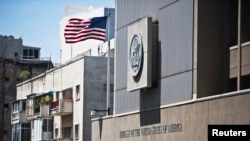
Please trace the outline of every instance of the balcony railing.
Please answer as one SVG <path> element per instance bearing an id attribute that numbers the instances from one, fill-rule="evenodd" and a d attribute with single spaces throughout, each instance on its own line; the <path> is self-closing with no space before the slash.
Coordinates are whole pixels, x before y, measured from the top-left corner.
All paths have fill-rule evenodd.
<path id="1" fill-rule="evenodd" d="M 52 116 L 62 116 L 71 114 L 73 110 L 73 100 L 71 99 L 60 99 L 60 100 L 52 102 L 51 105 L 51 110 L 50 108 Z"/>
<path id="2" fill-rule="evenodd" d="M 19 115 L 20 115 L 19 111 L 17 112 L 13 112 L 12 115 L 12 120 L 18 120 L 19 119 Z"/>
<path id="3" fill-rule="evenodd" d="M 26 109 L 26 116 L 28 120 L 33 120 L 31 119 L 38 117 L 36 116 L 43 117 L 51 117 L 49 113 L 49 104 L 40 104 L 35 106 L 31 105 L 27 106 Z"/>
<path id="4" fill-rule="evenodd" d="M 26 116 L 28 117 L 33 115 L 33 107 L 31 106 L 27 106 L 26 109 Z"/>
<path id="5" fill-rule="evenodd" d="M 15 111 L 17 112 L 13 112 L 12 115 L 12 124 L 20 123 L 24 123 L 28 122 L 26 119 L 25 111 Z"/>

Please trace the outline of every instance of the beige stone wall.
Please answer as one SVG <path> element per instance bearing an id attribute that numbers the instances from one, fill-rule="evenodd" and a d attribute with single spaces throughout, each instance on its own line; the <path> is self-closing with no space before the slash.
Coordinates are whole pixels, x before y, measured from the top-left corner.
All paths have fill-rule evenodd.
<path id="1" fill-rule="evenodd" d="M 250 42 L 245 42 L 247 43 L 242 44 L 241 57 L 241 74 L 244 75 L 249 75 L 250 73 Z M 237 62 L 238 64 L 238 50 L 237 46 L 235 46 L 231 48 L 230 53 L 230 78 L 234 78 L 237 77 L 238 66 Z"/>
<path id="2" fill-rule="evenodd" d="M 125 141 L 159 141 L 167 140 L 171 141 L 175 140 L 182 141 L 207 141 L 207 128 L 209 124 L 250 124 L 250 93 L 246 94 L 233 96 L 211 100 L 196 102 L 191 102 L 187 104 L 165 108 L 160 110 L 160 122 L 154 124 L 143 126 L 140 125 L 142 118 L 139 113 L 109 118 L 97 119 L 92 122 L 92 141 L 116 141 L 120 140 Z M 149 135 L 142 135 L 142 130 L 147 130 L 145 129 L 150 129 L 151 133 L 148 132 Z M 149 116 L 158 116 L 156 115 L 146 115 Z M 121 134 L 123 134 L 121 139 Z"/>

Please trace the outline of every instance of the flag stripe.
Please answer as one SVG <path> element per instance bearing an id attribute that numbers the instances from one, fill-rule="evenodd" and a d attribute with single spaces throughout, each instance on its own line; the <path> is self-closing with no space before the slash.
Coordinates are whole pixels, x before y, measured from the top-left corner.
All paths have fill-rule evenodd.
<path id="1" fill-rule="evenodd" d="M 103 41 L 103 38 L 95 37 L 85 37 L 83 38 L 79 38 L 76 40 L 67 40 L 66 43 L 76 43 L 82 41 L 88 40 L 89 39 L 93 39 Z"/>
<path id="2" fill-rule="evenodd" d="M 95 33 L 88 33 L 86 34 L 80 34 L 76 36 L 68 36 L 66 37 L 67 41 L 69 39 L 75 39 L 83 37 L 87 36 L 85 37 L 89 36 L 93 36 L 91 35 L 96 36 L 100 36 L 100 38 L 105 38 L 105 34 Z"/>
<path id="3" fill-rule="evenodd" d="M 67 33 L 63 34 L 66 36 L 64 37 L 71 36 L 76 36 L 83 33 L 91 33 L 89 32 L 104 34 L 106 33 L 105 30 L 95 29 L 91 29 L 89 30 L 81 30 L 77 32 L 71 30 L 70 32 L 70 29 Z"/>
<path id="4" fill-rule="evenodd" d="M 71 18 L 68 23 L 65 27 L 64 32 L 65 42 L 68 43 L 75 43 L 89 39 L 92 39 L 104 41 L 105 40 L 106 30 L 106 24 L 107 18 L 106 16 L 104 17 L 96 17 L 89 19 L 85 19 Z"/>

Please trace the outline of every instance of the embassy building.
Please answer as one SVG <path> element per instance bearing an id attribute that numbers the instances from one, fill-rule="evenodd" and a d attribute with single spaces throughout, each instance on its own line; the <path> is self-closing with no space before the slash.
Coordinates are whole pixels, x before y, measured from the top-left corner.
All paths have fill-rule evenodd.
<path id="1" fill-rule="evenodd" d="M 162 140 L 197 141 L 208 141 L 209 125 L 250 125 L 250 119 L 250 20 L 250 15 L 248 9 L 250 5 L 250 1 L 246 0 L 141 0 L 115 0 L 115 7 L 116 18 L 115 25 L 115 52 L 114 75 L 114 101 L 113 114 L 109 116 L 98 116 L 92 119 L 92 141 L 116 141 L 120 140 L 125 141 L 158 141 Z"/>

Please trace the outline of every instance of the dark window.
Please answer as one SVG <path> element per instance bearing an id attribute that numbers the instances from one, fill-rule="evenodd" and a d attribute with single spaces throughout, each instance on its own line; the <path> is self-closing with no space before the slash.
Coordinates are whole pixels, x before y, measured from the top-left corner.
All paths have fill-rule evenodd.
<path id="1" fill-rule="evenodd" d="M 26 109 L 26 102 L 24 102 L 26 101 L 22 102 L 22 111 L 25 111 Z"/>
<path id="2" fill-rule="evenodd" d="M 47 119 L 44 119 L 43 122 L 43 127 L 42 125 L 43 131 L 44 132 L 46 132 L 48 127 L 47 124 Z"/>
<path id="3" fill-rule="evenodd" d="M 4 135 L 8 135 L 8 130 L 5 130 L 3 131 Z"/>
<path id="4" fill-rule="evenodd" d="M 66 127 L 62 128 L 62 137 L 65 138 L 71 138 L 71 127 Z"/>
<path id="5" fill-rule="evenodd" d="M 6 112 L 9 108 L 9 104 L 4 104 L 4 109 Z"/>
<path id="6" fill-rule="evenodd" d="M 26 123 L 28 124 L 22 124 L 22 128 L 28 128 L 29 130 L 30 126 L 30 123 Z"/>
<path id="7" fill-rule="evenodd" d="M 77 125 L 79 124 L 75 125 L 75 138 L 79 138 L 79 125 Z"/>
<path id="8" fill-rule="evenodd" d="M 33 50 L 31 48 L 29 51 L 28 57 L 29 55 L 30 59 L 32 59 L 34 55 Z"/>
<path id="9" fill-rule="evenodd" d="M 9 104 L 4 104 L 4 108 L 9 108 Z"/>
<path id="10" fill-rule="evenodd" d="M 15 57 L 18 57 L 18 53 L 16 51 L 14 54 Z"/>
<path id="11" fill-rule="evenodd" d="M 80 85 L 77 85 L 76 88 L 76 99 L 80 99 Z"/>
<path id="12" fill-rule="evenodd" d="M 34 58 L 37 59 L 39 58 L 39 50 L 34 50 Z"/>
<path id="13" fill-rule="evenodd" d="M 42 129 L 43 127 L 43 132 L 52 132 L 53 130 L 53 120 L 51 119 L 43 119 L 43 124 Z"/>
<path id="14" fill-rule="evenodd" d="M 9 77 L 5 77 L 5 81 L 9 81 Z"/>
<path id="15" fill-rule="evenodd" d="M 59 99 L 59 92 L 56 92 L 56 101 L 60 100 Z"/>
<path id="16" fill-rule="evenodd" d="M 40 50 L 38 49 L 32 48 L 28 48 L 30 49 L 23 49 L 23 59 L 38 59 L 39 58 L 39 54 Z"/>
<path id="17" fill-rule="evenodd" d="M 28 56 L 28 50 L 27 49 L 23 49 L 23 56 Z"/>
<path id="18" fill-rule="evenodd" d="M 48 119 L 48 131 L 51 132 L 53 131 L 53 120 L 52 119 Z"/>

